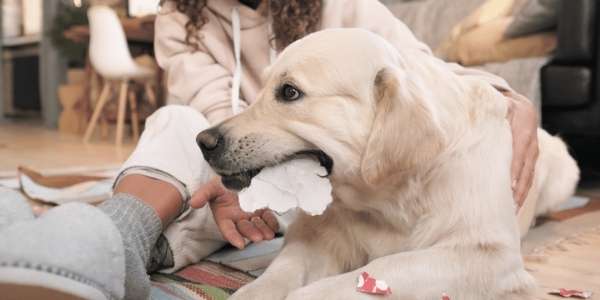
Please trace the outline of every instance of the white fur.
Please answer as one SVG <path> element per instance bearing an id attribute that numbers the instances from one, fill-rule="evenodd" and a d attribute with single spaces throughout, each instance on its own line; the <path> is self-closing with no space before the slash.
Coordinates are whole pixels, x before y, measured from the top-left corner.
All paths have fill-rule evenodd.
<path id="1" fill-rule="evenodd" d="M 386 281 L 392 289 L 391 299 L 440 299 L 445 292 L 453 299 L 528 299 L 535 285 L 533 279 L 524 269 L 520 251 L 520 234 L 525 232 L 533 217 L 533 212 L 546 212 L 573 193 L 578 177 L 578 168 L 561 141 L 540 130 L 538 135 L 540 152 L 534 184 L 527 200 L 527 212 L 516 217 L 511 187 L 510 166 L 512 151 L 511 131 L 506 118 L 507 100 L 485 81 L 456 75 L 441 61 L 416 49 L 395 49 L 380 37 L 360 29 L 338 29 L 318 32 L 290 45 L 270 70 L 260 100 L 245 112 L 219 125 L 232 145 L 225 156 L 237 153 L 237 160 L 219 165 L 221 172 L 233 172 L 241 169 L 275 164 L 294 152 L 309 149 L 321 149 L 335 161 L 331 178 L 335 200 L 322 216 L 302 216 L 289 228 L 284 249 L 262 276 L 233 295 L 232 299 L 362 299 L 370 297 L 355 290 L 355 283 L 361 271 L 366 271 L 374 277 Z M 305 93 L 302 99 L 289 103 L 277 100 L 274 92 L 282 82 L 292 82 Z M 249 147 L 240 150 L 235 147 L 241 139 L 250 140 Z"/>

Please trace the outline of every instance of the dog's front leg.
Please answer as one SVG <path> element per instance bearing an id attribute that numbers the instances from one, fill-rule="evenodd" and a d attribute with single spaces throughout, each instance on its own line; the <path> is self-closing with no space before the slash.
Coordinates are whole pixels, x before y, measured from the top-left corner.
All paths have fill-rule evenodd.
<path id="1" fill-rule="evenodd" d="M 358 292 L 356 287 L 358 278 L 363 271 L 368 272 L 371 276 L 386 282 L 392 290 L 392 299 L 440 300 L 443 293 L 447 293 L 453 299 L 523 299 L 527 298 L 527 290 L 533 283 L 529 275 L 523 270 L 520 256 L 518 252 L 510 253 L 496 252 L 490 255 L 478 251 L 458 250 L 442 248 L 434 248 L 395 254 L 379 258 L 354 271 L 323 279 L 295 291 L 288 296 L 287 300 L 327 299 L 363 299 L 368 298 L 366 294 Z"/>
<path id="2" fill-rule="evenodd" d="M 323 253 L 318 249 L 313 242 L 293 240 L 287 243 L 283 248 L 281 252 L 262 275 L 253 282 L 243 287 L 234 294 L 230 299 L 238 299 L 242 300 L 255 299 L 275 300 L 284 299 L 292 291 L 303 286 L 309 282 L 333 274 L 339 273 L 340 269 L 332 258 L 328 253 Z"/>

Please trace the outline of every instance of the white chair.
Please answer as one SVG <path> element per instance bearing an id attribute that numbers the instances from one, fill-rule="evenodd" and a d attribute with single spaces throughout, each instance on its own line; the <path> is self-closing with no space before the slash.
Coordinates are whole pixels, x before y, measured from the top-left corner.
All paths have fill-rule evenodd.
<path id="1" fill-rule="evenodd" d="M 90 32 L 89 55 L 90 61 L 94 69 L 104 80 L 104 84 L 95 105 L 94 111 L 86 129 L 83 140 L 87 143 L 94 131 L 103 108 L 109 97 L 111 86 L 115 84 L 119 84 L 118 106 L 116 136 L 116 145 L 121 147 L 123 139 L 126 105 L 128 97 L 132 113 L 131 118 L 133 134 L 135 139 L 139 135 L 138 120 L 135 98 L 128 95 L 129 80 L 149 80 L 155 76 L 154 70 L 137 64 L 133 59 L 129 51 L 126 36 L 116 13 L 110 7 L 98 5 L 91 7 L 88 11 L 88 16 Z M 150 101 L 156 102 L 156 96 L 147 82 L 144 88 Z"/>

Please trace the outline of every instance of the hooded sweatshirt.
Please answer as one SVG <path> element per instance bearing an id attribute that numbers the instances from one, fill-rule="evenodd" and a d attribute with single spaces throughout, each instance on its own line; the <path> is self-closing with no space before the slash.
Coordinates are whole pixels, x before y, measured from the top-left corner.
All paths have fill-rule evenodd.
<path id="1" fill-rule="evenodd" d="M 157 61 L 166 73 L 167 80 L 168 104 L 188 104 L 200 112 L 213 124 L 219 122 L 255 102 L 259 91 L 262 87 L 261 76 L 264 70 L 271 62 L 276 54 L 269 43 L 271 36 L 269 18 L 258 10 L 254 10 L 236 0 L 207 0 L 207 6 L 203 11 L 206 22 L 199 32 L 199 44 L 197 50 L 185 43 L 187 16 L 177 11 L 171 2 L 165 3 L 157 17 L 156 22 L 155 50 Z M 405 24 L 399 20 L 382 4 L 376 0 L 323 0 L 321 23 L 318 29 L 353 27 L 363 28 L 380 35 L 397 48 L 414 47 L 432 55 L 430 48 L 422 42 L 418 41 Z M 463 68 L 455 64 L 448 64 L 457 75 L 481 77 L 500 89 L 510 89 L 504 80 L 491 74 L 476 70 Z"/>

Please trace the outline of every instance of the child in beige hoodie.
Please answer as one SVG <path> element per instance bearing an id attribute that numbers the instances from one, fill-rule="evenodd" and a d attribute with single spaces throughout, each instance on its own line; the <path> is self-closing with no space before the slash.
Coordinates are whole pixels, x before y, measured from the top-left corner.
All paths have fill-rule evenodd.
<path id="1" fill-rule="evenodd" d="M 156 20 L 155 54 L 159 64 L 167 74 L 168 100 L 169 105 L 160 109 L 147 120 L 140 142 L 115 181 L 115 196 L 101 205 L 99 209 L 113 221 L 123 240 L 125 270 L 123 287 L 88 278 L 79 282 L 90 282 L 109 298 L 143 299 L 149 296 L 149 282 L 145 271 L 161 269 L 169 272 L 198 261 L 228 242 L 241 249 L 247 240 L 255 242 L 273 238 L 275 232 L 290 221 L 264 210 L 250 215 L 241 211 L 235 194 L 225 189 L 203 159 L 201 152 L 195 143 L 196 133 L 242 110 L 256 101 L 257 95 L 262 86 L 261 75 L 281 50 L 294 41 L 312 32 L 327 28 L 346 27 L 362 27 L 380 35 L 397 47 L 413 47 L 432 55 L 428 47 L 416 39 L 404 23 L 394 17 L 384 5 L 375 0 L 239 0 L 164 1 Z M 460 76 L 476 76 L 484 78 L 497 88 L 506 91 L 511 108 L 509 116 L 514 138 L 513 178 L 516 198 L 523 201 L 529 187 L 537 154 L 536 131 L 537 117 L 532 105 L 520 96 L 512 92 L 504 80 L 490 74 L 448 64 Z M 75 290 L 63 286 L 63 291 L 77 294 Z"/>

